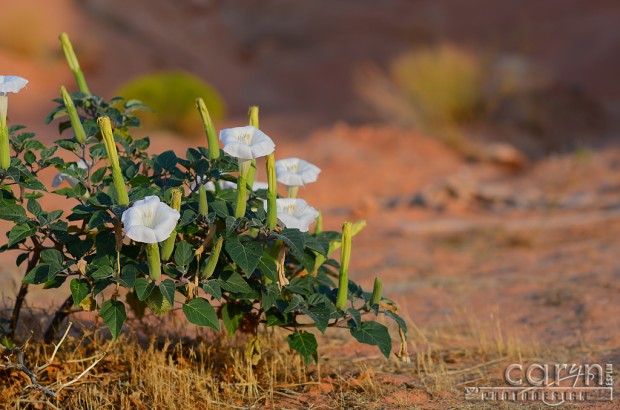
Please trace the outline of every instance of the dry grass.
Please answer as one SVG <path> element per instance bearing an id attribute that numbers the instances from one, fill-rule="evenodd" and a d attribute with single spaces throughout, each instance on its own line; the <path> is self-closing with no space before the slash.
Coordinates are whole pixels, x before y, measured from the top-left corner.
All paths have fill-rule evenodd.
<path id="1" fill-rule="evenodd" d="M 503 370 L 508 363 L 527 363 L 543 356 L 547 361 L 564 357 L 564 352 L 544 350 L 507 333 L 498 321 L 482 322 L 470 318 L 433 329 L 420 329 L 410 323 L 409 351 L 413 354 L 411 363 L 383 359 L 374 348 L 366 348 L 350 340 L 346 331 L 319 338 L 321 357 L 320 364 L 305 365 L 301 357 L 288 349 L 285 332 L 270 330 L 259 335 L 261 354 L 257 365 L 252 365 L 247 349 L 253 338 L 248 335 L 231 338 L 201 330 L 190 338 L 185 333 L 179 333 L 174 319 L 160 319 L 156 325 L 135 327 L 116 342 L 103 339 L 97 330 L 85 329 L 66 338 L 51 364 L 41 372 L 38 383 L 58 393 L 55 399 L 30 386 L 30 378 L 16 369 L 0 370 L 0 389 L 6 408 L 50 408 L 83 409 L 118 408 L 153 409 L 188 408 L 213 409 L 234 408 L 357 408 L 364 409 L 395 408 L 442 408 L 467 405 L 463 400 L 464 386 L 504 385 Z M 25 350 L 25 365 L 32 370 L 48 361 L 55 347 L 32 343 Z M 106 356 L 78 380 L 58 392 L 59 388 L 87 370 L 104 352 Z M 158 334 L 167 321 L 171 327 L 167 337 L 153 336 L 145 339 L 144 334 Z M 508 405 L 503 408 L 526 408 L 518 405 Z"/>

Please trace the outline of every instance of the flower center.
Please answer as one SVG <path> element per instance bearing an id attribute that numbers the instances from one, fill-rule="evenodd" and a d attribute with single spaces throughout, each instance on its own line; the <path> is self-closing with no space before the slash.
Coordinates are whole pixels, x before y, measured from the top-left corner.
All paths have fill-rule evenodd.
<path id="1" fill-rule="evenodd" d="M 296 163 L 290 163 L 292 164 L 288 164 L 287 168 L 289 172 L 297 173 L 298 171 L 298 164 Z"/>
<path id="2" fill-rule="evenodd" d="M 154 228 L 154 221 L 155 213 L 152 209 L 147 209 L 144 214 L 143 221 L 143 225 L 146 227 L 150 228 Z"/>
<path id="3" fill-rule="evenodd" d="M 289 215 L 294 215 L 296 209 L 296 205 L 295 204 L 291 204 L 286 206 L 285 205 L 284 212 L 287 213 Z"/>
<path id="4" fill-rule="evenodd" d="M 239 142 L 240 142 L 246 145 L 250 145 L 252 141 L 253 136 L 252 133 L 246 132 L 238 137 Z"/>

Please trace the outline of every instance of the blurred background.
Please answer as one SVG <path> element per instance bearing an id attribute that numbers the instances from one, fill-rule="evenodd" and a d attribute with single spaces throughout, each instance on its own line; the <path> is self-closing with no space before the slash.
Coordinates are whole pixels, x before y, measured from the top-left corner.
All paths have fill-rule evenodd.
<path id="1" fill-rule="evenodd" d="M 302 190 L 300 195 L 325 212 L 328 227 L 338 229 L 343 219 L 366 218 L 369 227 L 354 241 L 353 268 L 367 286 L 375 276 L 385 277 L 385 293 L 402 303 L 416 324 L 433 329 L 460 324 L 471 330 L 471 317 L 485 321 L 490 311 L 504 328 L 540 341 L 601 341 L 601 330 L 620 332 L 616 298 L 620 276 L 616 254 L 620 229 L 620 139 L 620 2 L 610 0 L 497 1 L 493 0 L 343 0 L 337 1 L 249 0 L 227 1 L 215 0 L 94 0 L 18 1 L 0 0 L 0 71 L 29 78 L 29 88 L 10 99 L 9 123 L 26 125 L 49 142 L 59 137 L 56 126 L 42 125 L 61 84 L 77 90 L 56 38 L 61 31 L 69 33 L 92 91 L 107 98 L 117 95 L 141 99 L 157 111 L 143 118 L 157 150 L 207 144 L 193 102 L 198 95 L 206 99 L 219 127 L 245 125 L 248 105 L 261 107 L 261 128 L 276 141 L 278 157 L 301 156 L 324 169 L 318 182 Z"/>

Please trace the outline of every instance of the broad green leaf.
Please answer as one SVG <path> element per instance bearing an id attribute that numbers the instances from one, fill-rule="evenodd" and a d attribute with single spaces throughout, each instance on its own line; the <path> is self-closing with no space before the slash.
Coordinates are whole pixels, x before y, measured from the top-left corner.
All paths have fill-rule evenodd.
<path id="1" fill-rule="evenodd" d="M 21 225 L 17 225 L 12 228 L 9 232 L 8 239 L 8 245 L 9 247 L 15 244 L 20 242 L 25 239 L 36 234 L 37 229 L 29 224 L 23 224 Z"/>
<path id="2" fill-rule="evenodd" d="M 174 281 L 170 279 L 166 279 L 159 284 L 159 288 L 162 294 L 168 301 L 171 305 L 174 303 L 174 299 L 176 288 Z"/>
<path id="3" fill-rule="evenodd" d="M 253 290 L 241 276 L 237 272 L 231 271 L 224 271 L 218 280 L 221 288 L 230 292 L 237 293 L 249 293 L 253 291 Z"/>
<path id="4" fill-rule="evenodd" d="M 309 309 L 303 308 L 301 312 L 308 316 L 315 322 L 316 326 L 319 331 L 324 334 L 329 322 L 333 310 L 323 304 L 318 306 L 314 306 Z"/>
<path id="5" fill-rule="evenodd" d="M 81 302 L 90 292 L 90 285 L 88 281 L 84 279 L 73 279 L 70 283 L 70 289 L 73 297 L 74 305 L 78 306 Z"/>
<path id="6" fill-rule="evenodd" d="M 264 276 L 274 282 L 277 282 L 278 280 L 277 264 L 274 258 L 265 251 L 260 260 L 258 266 L 258 268 L 262 274 Z"/>
<path id="7" fill-rule="evenodd" d="M 303 233 L 297 229 L 284 229 L 277 237 L 283 237 L 285 241 L 295 255 L 301 255 L 305 246 L 305 237 Z"/>
<path id="8" fill-rule="evenodd" d="M 96 281 L 111 277 L 114 273 L 114 268 L 113 270 L 112 266 L 107 265 L 103 265 L 105 266 L 101 266 L 92 273 L 89 275 Z"/>
<path id="9" fill-rule="evenodd" d="M 252 241 L 246 241 L 242 243 L 236 235 L 228 235 L 225 241 L 225 250 L 231 258 L 243 271 L 247 276 L 251 275 L 258 265 L 259 262 L 263 253 L 263 249 L 260 243 Z"/>
<path id="10" fill-rule="evenodd" d="M 208 294 L 212 296 L 219 301 L 221 301 L 222 295 L 221 291 L 221 287 L 219 281 L 215 279 L 211 279 L 213 280 L 210 280 L 206 283 L 202 285 L 203 290 Z"/>
<path id="11" fill-rule="evenodd" d="M 60 271 L 54 268 L 54 267 L 47 264 L 39 264 L 29 272 L 25 276 L 22 281 L 23 283 L 32 284 L 39 284 L 47 282 L 53 279 Z"/>
<path id="12" fill-rule="evenodd" d="M 107 300 L 102 304 L 100 312 L 100 316 L 111 332 L 114 340 L 118 339 L 123 324 L 126 319 L 126 315 L 125 306 L 123 302 L 117 301 Z"/>
<path id="13" fill-rule="evenodd" d="M 229 336 L 232 336 L 239 327 L 241 323 L 245 313 L 243 309 L 237 304 L 228 303 L 223 305 L 220 311 L 223 323 L 226 329 Z"/>
<path id="14" fill-rule="evenodd" d="M 303 297 L 297 294 L 293 294 L 292 298 L 289 304 L 283 312 L 284 314 L 290 313 L 294 311 L 299 310 L 306 305 L 306 302 Z"/>
<path id="15" fill-rule="evenodd" d="M 392 346 L 392 342 L 387 327 L 377 322 L 371 321 L 364 322 L 357 326 L 350 329 L 350 334 L 361 343 L 378 346 L 380 350 L 386 358 L 389 358 Z"/>
<path id="16" fill-rule="evenodd" d="M 44 263 L 53 264 L 62 267 L 64 262 L 64 258 L 62 253 L 56 249 L 46 249 L 41 252 L 41 259 Z"/>
<path id="17" fill-rule="evenodd" d="M 361 315 L 359 311 L 353 308 L 349 308 L 347 311 L 347 313 L 351 316 L 351 320 L 353 320 L 355 326 L 359 326 L 363 323 L 361 320 Z"/>
<path id="18" fill-rule="evenodd" d="M 304 331 L 296 331 L 288 336 L 288 342 L 290 347 L 300 353 L 305 360 L 307 364 L 314 358 L 316 362 L 317 358 L 317 351 L 318 345 L 315 336 L 311 333 Z"/>
<path id="19" fill-rule="evenodd" d="M 219 330 L 219 323 L 217 314 L 208 301 L 203 298 L 195 298 L 183 306 L 183 310 L 189 322 L 201 326 L 208 326 L 216 330 Z"/>
<path id="20" fill-rule="evenodd" d="M 137 297 L 140 301 L 144 301 L 150 294 L 155 286 L 155 283 L 146 278 L 138 278 L 135 282 L 135 288 Z"/>
<path id="21" fill-rule="evenodd" d="M 194 252 L 191 245 L 187 242 L 183 241 L 179 241 L 175 246 L 175 250 L 174 257 L 176 264 L 182 266 L 186 266 L 190 264 L 194 257 Z"/>
<path id="22" fill-rule="evenodd" d="M 15 222 L 21 222 L 28 219 L 26 215 L 26 211 L 20 205 L 14 204 L 9 204 L 3 203 L 0 207 L 0 219 L 8 220 Z"/>

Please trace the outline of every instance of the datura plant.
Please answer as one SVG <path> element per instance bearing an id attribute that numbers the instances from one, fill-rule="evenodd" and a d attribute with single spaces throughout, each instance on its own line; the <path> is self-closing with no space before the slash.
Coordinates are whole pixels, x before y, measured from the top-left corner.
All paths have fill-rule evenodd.
<path id="1" fill-rule="evenodd" d="M 60 38 L 80 91 L 69 92 L 62 86 L 46 123 L 59 120 L 59 131 L 64 137 L 48 147 L 21 126 L 6 126 L 7 93 L 20 91 L 26 80 L 0 75 L 0 98 L 3 110 L 0 123 L 0 218 L 14 223 L 0 251 L 16 251 L 16 265 L 27 265 L 7 334 L 12 337 L 18 322 L 20 309 L 29 286 L 40 285 L 47 289 L 62 287 L 67 281 L 71 293 L 53 317 L 45 336 L 50 341 L 71 308 L 96 312 L 116 340 L 129 313 L 139 318 L 146 306 L 156 315 L 181 310 L 189 322 L 231 335 L 240 330 L 255 333 L 262 327 L 279 327 L 290 331 L 287 342 L 308 361 L 317 359 L 317 342 L 312 327 L 324 334 L 329 327 L 348 328 L 352 336 L 360 342 L 376 346 L 389 358 L 393 344 L 386 325 L 370 318 L 382 315 L 394 321 L 402 344 L 398 356 L 406 360 L 406 324 L 397 314 L 395 304 L 381 294 L 382 285 L 379 279 L 370 293 L 351 281 L 350 265 L 352 237 L 364 227 L 364 222 L 345 223 L 342 232 L 322 231 L 318 211 L 297 195 L 296 187 L 316 181 L 321 169 L 298 158 L 276 160 L 276 142 L 258 127 L 258 107 L 250 109 L 250 125 L 221 130 L 218 137 L 203 100 L 197 99 L 196 121 L 204 121 L 207 147 L 189 148 L 183 157 L 171 150 L 154 155 L 148 152 L 149 138 L 134 139 L 130 130 L 141 125 L 135 111 L 147 109 L 140 101 L 115 98 L 108 101 L 90 92 L 66 34 Z M 44 209 L 39 200 L 45 195 L 55 195 L 68 199 L 49 203 L 65 203 L 69 211 Z M 253 181 L 258 157 L 266 157 L 267 183 Z M 40 174 L 50 167 L 58 173 L 50 187 L 41 182 Z M 290 197 L 279 197 L 276 185 L 280 180 Z"/>

